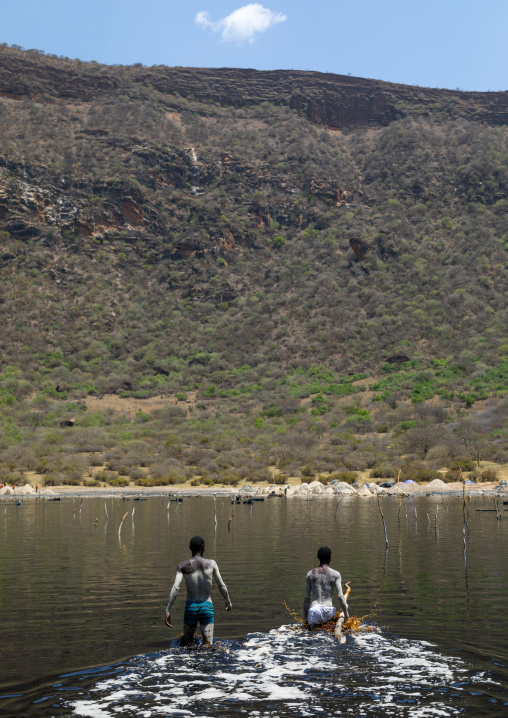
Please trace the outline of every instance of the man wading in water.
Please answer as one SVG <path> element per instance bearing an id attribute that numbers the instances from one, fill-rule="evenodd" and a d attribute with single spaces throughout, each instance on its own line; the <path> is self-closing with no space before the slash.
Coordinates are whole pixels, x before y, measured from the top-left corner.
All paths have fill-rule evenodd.
<path id="1" fill-rule="evenodd" d="M 305 595 L 303 609 L 304 619 L 308 622 L 310 630 L 335 618 L 336 610 L 332 602 L 333 589 L 337 589 L 338 601 L 344 616 L 337 620 L 335 635 L 340 639 L 342 623 L 349 618 L 349 614 L 347 602 L 343 593 L 340 573 L 330 568 L 331 554 L 331 548 L 324 546 L 318 549 L 317 556 L 320 562 L 320 566 L 309 571 L 306 577 Z"/>
<path id="2" fill-rule="evenodd" d="M 184 616 L 184 634 L 182 644 L 186 646 L 193 643 L 195 631 L 199 620 L 204 646 L 213 644 L 214 622 L 214 612 L 211 598 L 212 578 L 215 579 L 220 592 L 226 601 L 226 611 L 230 611 L 232 606 L 227 589 L 220 575 L 217 563 L 213 560 L 203 558 L 205 547 L 204 538 L 195 535 L 190 541 L 189 547 L 192 553 L 192 558 L 183 561 L 178 565 L 174 584 L 171 590 L 166 611 L 165 624 L 172 629 L 170 610 L 178 594 L 182 578 L 185 578 L 187 594 Z"/>

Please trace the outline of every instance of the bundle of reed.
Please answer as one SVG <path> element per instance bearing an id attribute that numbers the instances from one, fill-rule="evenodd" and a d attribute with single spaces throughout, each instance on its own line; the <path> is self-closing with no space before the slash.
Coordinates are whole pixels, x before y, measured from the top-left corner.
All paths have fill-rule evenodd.
<path id="1" fill-rule="evenodd" d="M 337 611 L 333 619 L 319 626 L 310 629 L 308 623 L 298 615 L 296 611 L 292 609 L 284 602 L 286 608 L 297 625 L 291 627 L 295 630 L 312 630 L 312 632 L 323 632 L 335 635 L 341 644 L 346 643 L 346 636 L 342 634 L 351 634 L 361 632 L 372 632 L 377 631 L 376 627 L 367 625 L 363 622 L 366 616 L 361 617 L 351 616 L 345 622 L 344 615 L 341 611 Z M 350 583 L 346 582 L 347 589 L 345 594 L 346 602 L 351 590 Z"/>

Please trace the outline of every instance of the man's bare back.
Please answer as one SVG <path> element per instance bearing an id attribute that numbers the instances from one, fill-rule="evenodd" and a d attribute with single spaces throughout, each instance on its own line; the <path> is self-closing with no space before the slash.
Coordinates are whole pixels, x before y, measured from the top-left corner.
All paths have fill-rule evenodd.
<path id="1" fill-rule="evenodd" d="M 327 547 L 321 547 L 317 553 L 320 560 L 320 566 L 311 570 L 307 573 L 303 608 L 304 620 L 308 622 L 310 627 L 320 625 L 332 619 L 335 615 L 332 598 L 334 590 L 336 590 L 338 602 L 346 620 L 349 616 L 348 606 L 343 592 L 340 573 L 330 568 L 331 552 Z"/>
<path id="2" fill-rule="evenodd" d="M 171 608 L 178 594 L 182 579 L 184 579 L 187 591 L 186 603 L 184 617 L 184 637 L 183 641 L 185 645 L 192 643 L 198 621 L 200 625 L 204 643 L 209 645 L 213 643 L 214 615 L 211 597 L 212 580 L 216 582 L 220 592 L 226 601 L 226 611 L 231 610 L 232 606 L 226 586 L 221 578 L 217 563 L 213 560 L 203 558 L 204 548 L 204 540 L 200 537 L 193 537 L 190 544 L 190 548 L 193 553 L 192 557 L 183 561 L 178 565 L 174 584 L 171 590 L 166 611 L 166 625 L 172 628 L 171 619 Z"/>

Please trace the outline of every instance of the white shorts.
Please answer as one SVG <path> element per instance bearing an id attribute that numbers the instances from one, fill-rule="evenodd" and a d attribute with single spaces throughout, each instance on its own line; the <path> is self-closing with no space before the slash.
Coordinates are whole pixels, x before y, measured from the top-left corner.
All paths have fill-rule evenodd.
<path id="1" fill-rule="evenodd" d="M 335 617 L 336 612 L 336 608 L 332 606 L 325 606 L 317 604 L 309 608 L 308 615 L 308 621 L 309 625 L 320 625 L 327 622 L 331 620 Z"/>

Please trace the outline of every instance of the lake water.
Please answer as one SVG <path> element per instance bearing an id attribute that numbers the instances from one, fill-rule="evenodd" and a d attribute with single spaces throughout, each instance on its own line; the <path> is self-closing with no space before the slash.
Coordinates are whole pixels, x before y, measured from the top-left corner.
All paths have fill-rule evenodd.
<path id="1" fill-rule="evenodd" d="M 387 555 L 377 502 L 373 499 L 322 500 L 272 499 L 236 507 L 230 532 L 227 527 L 232 507 L 227 498 L 195 498 L 168 504 L 167 498 L 154 497 L 141 501 L 114 499 L 65 499 L 60 502 L 33 500 L 18 506 L 11 500 L 0 505 L 0 715 L 121 717 L 126 716 L 342 716 L 508 716 L 508 513 L 478 512 L 477 508 L 493 508 L 492 500 L 471 498 L 464 564 L 462 499 L 435 497 L 381 499 L 388 530 L 389 548 Z M 226 614 L 220 594 L 215 588 L 215 650 L 177 648 L 174 640 L 181 629 L 185 595 L 179 596 L 173 610 L 174 630 L 164 627 L 164 611 L 177 563 L 188 555 L 188 540 L 195 533 L 206 537 L 206 554 L 216 559 L 233 601 L 234 610 Z M 293 620 L 283 603 L 300 613 L 306 572 L 316 564 L 315 553 L 323 543 L 333 548 L 332 564 L 351 585 L 350 611 L 382 631 L 349 636 L 344 647 L 326 634 L 289 630 Z M 118 526 L 127 512 L 119 539 Z"/>

